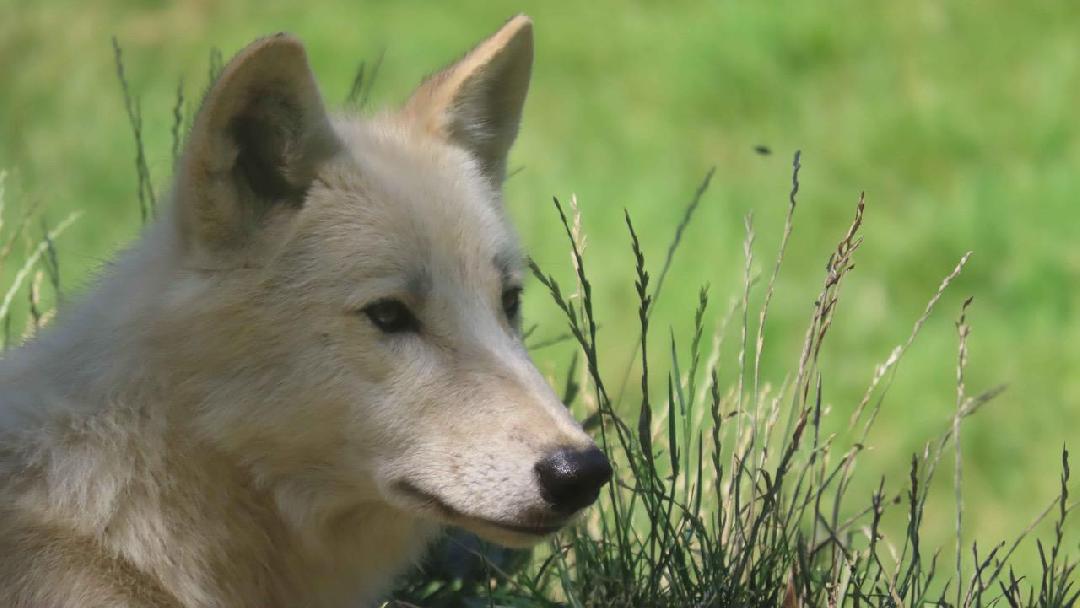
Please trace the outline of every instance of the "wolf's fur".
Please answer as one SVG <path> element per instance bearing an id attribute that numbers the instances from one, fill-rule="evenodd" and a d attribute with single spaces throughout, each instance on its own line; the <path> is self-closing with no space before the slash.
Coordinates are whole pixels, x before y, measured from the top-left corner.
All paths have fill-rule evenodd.
<path id="1" fill-rule="evenodd" d="M 53 328 L 0 362 L 0 605 L 24 608 L 345 606 L 372 600 L 445 524 L 461 525 L 503 545 L 528 545 L 566 520 L 545 507 L 532 467 L 551 449 L 593 445 L 533 367 L 520 341 L 518 321 L 503 314 L 502 296 L 521 282 L 521 255 L 502 208 L 501 183 L 526 92 L 532 56 L 531 21 L 520 15 L 452 66 L 425 81 L 402 110 L 369 119 L 327 116 L 299 41 L 281 34 L 255 42 L 232 60 L 205 99 L 189 137 L 167 212 Z M 421 325 L 418 333 L 382 333 L 363 311 L 370 303 L 392 297 L 409 305 Z"/>

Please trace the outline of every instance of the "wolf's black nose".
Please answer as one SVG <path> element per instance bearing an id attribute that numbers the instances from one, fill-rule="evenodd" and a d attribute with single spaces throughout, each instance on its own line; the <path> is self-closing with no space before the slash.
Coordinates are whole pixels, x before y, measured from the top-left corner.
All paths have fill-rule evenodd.
<path id="1" fill-rule="evenodd" d="M 609 481 L 612 475 L 612 468 L 606 456 L 596 446 L 583 450 L 578 450 L 565 448 L 559 449 L 539 462 L 534 467 L 543 498 L 550 503 L 554 510 L 567 514 L 572 513 L 593 503 L 596 499 L 602 486 Z"/>

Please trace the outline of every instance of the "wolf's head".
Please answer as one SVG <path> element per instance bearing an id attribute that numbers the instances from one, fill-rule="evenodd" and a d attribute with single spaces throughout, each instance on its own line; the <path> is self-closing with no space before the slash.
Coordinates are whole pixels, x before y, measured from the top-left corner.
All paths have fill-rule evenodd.
<path id="1" fill-rule="evenodd" d="M 500 199 L 509 149 L 516 135 L 531 70 L 533 38 L 530 19 L 519 15 L 448 68 L 427 79 L 400 110 L 371 119 L 328 117 L 300 42 L 284 34 L 255 41 L 227 65 L 197 114 L 178 173 L 173 218 L 184 268 L 168 299 L 184 320 L 168 345 L 183 358 L 176 365 L 214 371 L 208 389 L 217 405 L 201 408 L 197 424 L 221 444 L 250 460 L 266 479 L 287 480 L 294 492 L 341 506 L 377 501 L 418 516 L 460 526 L 507 545 L 526 545 L 561 527 L 574 513 L 591 503 L 612 473 L 608 462 L 538 373 L 522 344 L 519 305 L 523 281 L 522 256 Z"/>

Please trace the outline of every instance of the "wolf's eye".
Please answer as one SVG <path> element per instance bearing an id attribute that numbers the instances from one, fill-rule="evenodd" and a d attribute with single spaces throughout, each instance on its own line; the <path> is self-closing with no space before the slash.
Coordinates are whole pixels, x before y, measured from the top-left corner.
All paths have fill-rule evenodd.
<path id="1" fill-rule="evenodd" d="M 385 333 L 393 333 L 414 332 L 419 330 L 419 322 L 406 305 L 399 300 L 393 299 L 384 299 L 365 306 L 362 310 L 379 330 Z"/>
<path id="2" fill-rule="evenodd" d="M 514 286 L 505 290 L 502 295 L 502 303 L 503 309 L 508 319 L 514 320 L 518 317 L 520 310 L 520 300 L 522 291 L 522 287 Z"/>

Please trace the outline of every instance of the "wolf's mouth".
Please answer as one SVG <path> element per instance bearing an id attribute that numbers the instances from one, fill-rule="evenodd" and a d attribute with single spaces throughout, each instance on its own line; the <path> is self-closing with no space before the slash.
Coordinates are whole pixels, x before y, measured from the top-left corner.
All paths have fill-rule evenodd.
<path id="1" fill-rule="evenodd" d="M 453 507 L 436 495 L 420 488 L 408 481 L 402 480 L 394 484 L 394 489 L 421 503 L 425 507 L 431 508 L 439 512 L 443 517 L 457 525 L 479 524 L 497 528 L 507 531 L 532 536 L 545 536 L 555 533 L 565 526 L 567 519 L 561 519 L 556 521 L 530 522 L 509 522 L 490 519 L 464 513 Z"/>

